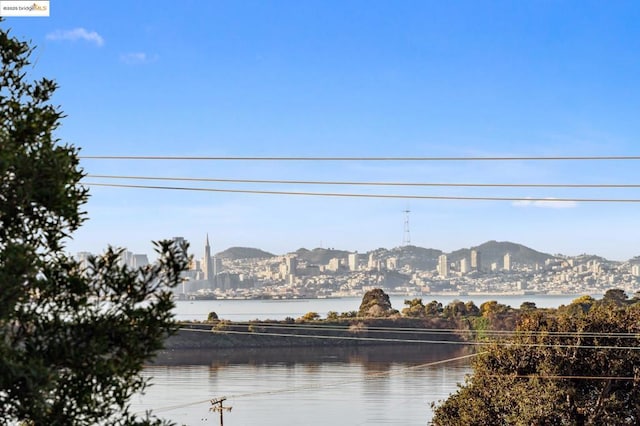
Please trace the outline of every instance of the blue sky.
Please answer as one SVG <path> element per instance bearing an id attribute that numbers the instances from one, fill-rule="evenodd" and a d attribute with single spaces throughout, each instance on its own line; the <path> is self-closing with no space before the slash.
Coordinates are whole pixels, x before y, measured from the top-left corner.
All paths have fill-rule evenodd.
<path id="1" fill-rule="evenodd" d="M 36 45 L 32 75 L 55 78 L 60 86 L 54 100 L 67 114 L 57 136 L 80 147 L 84 155 L 249 156 L 403 156 L 557 156 L 640 155 L 640 6 L 637 2 L 543 1 L 380 2 L 376 1 L 183 1 L 166 5 L 155 2 L 87 2 L 53 0 L 49 18 L 9 18 L 0 25 Z M 541 251 L 573 255 L 587 252 L 621 260 L 640 254 L 639 204 L 542 203 L 497 201 L 451 201 L 284 196 L 93 187 L 87 209 L 89 220 L 68 245 L 69 250 L 100 252 L 108 243 L 150 254 L 150 241 L 180 235 L 191 240 L 195 255 L 201 255 L 205 234 L 209 233 L 214 253 L 235 245 L 257 247 L 276 253 L 320 246 L 362 251 L 402 244 L 405 209 L 410 208 L 411 244 L 450 251 L 492 239 L 519 242 Z M 111 161 L 86 159 L 81 163 L 88 174 L 278 180 L 515 183 L 638 183 L 638 162 L 387 162 Z M 561 198 L 640 198 L 639 189 L 402 188 L 164 182 L 163 185 L 291 191 Z"/>

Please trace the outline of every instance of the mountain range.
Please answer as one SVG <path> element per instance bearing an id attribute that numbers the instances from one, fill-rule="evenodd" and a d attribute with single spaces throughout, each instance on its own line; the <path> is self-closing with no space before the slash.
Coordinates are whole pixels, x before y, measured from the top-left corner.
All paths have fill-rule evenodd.
<path id="1" fill-rule="evenodd" d="M 492 240 L 470 248 L 463 248 L 447 253 L 440 250 L 409 245 L 390 249 L 380 248 L 364 253 L 360 253 L 361 261 L 366 261 L 371 253 L 378 259 L 384 260 L 395 256 L 401 264 L 410 265 L 414 269 L 429 270 L 435 269 L 440 255 L 447 254 L 449 262 L 457 262 L 464 258 L 469 259 L 471 250 L 475 250 L 480 253 L 481 267 L 488 268 L 493 262 L 502 265 L 504 257 L 508 252 L 511 256 L 511 262 L 515 264 L 534 266 L 536 264 L 542 265 L 545 261 L 557 257 L 550 254 L 537 251 L 523 245 L 511 242 Z M 291 255 L 296 255 L 299 259 L 315 265 L 327 265 L 332 258 L 347 259 L 350 251 L 327 248 L 315 248 L 311 250 L 305 248 L 301 248 L 295 251 L 286 254 Z M 277 255 L 255 248 L 241 247 L 232 247 L 216 254 L 217 257 L 233 260 L 246 259 L 265 259 L 277 256 Z"/>

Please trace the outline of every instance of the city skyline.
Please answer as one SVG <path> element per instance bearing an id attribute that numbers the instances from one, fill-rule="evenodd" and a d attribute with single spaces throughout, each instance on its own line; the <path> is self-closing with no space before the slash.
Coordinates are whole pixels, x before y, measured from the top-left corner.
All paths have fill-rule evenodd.
<path id="1" fill-rule="evenodd" d="M 512 241 L 546 252 L 575 255 L 586 252 L 621 261 L 638 255 L 637 203 L 556 201 L 561 198 L 638 199 L 638 188 L 443 187 L 338 185 L 334 182 L 548 184 L 639 184 L 636 160 L 530 161 L 397 161 L 111 160 L 86 158 L 92 156 L 285 157 L 493 157 L 638 156 L 640 94 L 638 53 L 640 6 L 634 3 L 566 2 L 559 4 L 532 2 L 504 3 L 464 1 L 456 3 L 310 2 L 183 2 L 168 10 L 129 3 L 126 10 L 108 3 L 91 5 L 72 1 L 52 4 L 49 18 L 8 18 L 1 24 L 36 45 L 32 77 L 47 76 L 61 84 L 53 100 L 67 114 L 56 136 L 81 148 L 86 183 L 121 184 L 208 189 L 237 192 L 218 192 L 89 186 L 88 220 L 67 246 L 68 251 L 102 252 L 109 243 L 139 253 L 152 253 L 151 241 L 182 235 L 201 251 L 200 237 L 209 231 L 213 247 L 254 246 L 273 253 L 322 246 L 361 251 L 401 245 L 409 236 L 413 245 L 450 251 L 491 240 Z M 364 198 L 372 196 L 510 197 L 507 201 Z M 214 182 L 131 180 L 124 176 L 218 179 Z M 274 192 L 350 193 L 358 196 L 283 195 Z M 410 235 L 404 229 L 407 209 L 410 213 Z"/>

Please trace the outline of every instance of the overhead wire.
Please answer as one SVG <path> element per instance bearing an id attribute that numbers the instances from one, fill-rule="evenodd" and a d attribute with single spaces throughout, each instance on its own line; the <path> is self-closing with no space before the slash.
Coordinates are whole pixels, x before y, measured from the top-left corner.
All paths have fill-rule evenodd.
<path id="1" fill-rule="evenodd" d="M 391 332 L 401 334 L 475 334 L 492 335 L 510 337 L 517 336 L 556 337 L 602 338 L 640 339 L 640 331 L 635 333 L 631 332 L 604 332 L 582 331 L 529 331 L 501 330 L 479 330 L 465 329 L 409 327 L 392 327 L 370 326 L 365 324 L 363 330 L 368 332 L 377 333 L 386 333 Z M 232 326 L 250 326 L 267 329 L 285 329 L 306 330 L 351 331 L 351 325 L 344 325 L 303 324 L 268 322 L 235 321 L 230 324 Z M 180 322 L 178 323 L 181 327 L 194 326 L 200 326 L 196 323 Z"/>
<path id="2" fill-rule="evenodd" d="M 466 346 L 489 346 L 494 345 L 514 347 L 562 348 L 599 350 L 603 349 L 610 350 L 625 350 L 636 351 L 640 350 L 640 346 L 599 345 L 544 343 L 525 343 L 510 341 L 462 341 L 448 340 L 414 339 L 384 338 L 353 336 L 336 336 L 313 334 L 273 333 L 254 331 L 214 330 L 216 331 L 202 329 L 179 328 L 180 331 L 195 332 L 214 334 L 249 335 L 257 336 L 286 337 L 304 339 L 346 340 L 376 342 L 418 344 L 442 344 Z"/>
<path id="3" fill-rule="evenodd" d="M 402 156 L 382 156 L 378 157 L 358 156 L 242 156 L 156 156 L 134 155 L 80 155 L 79 159 L 94 160 L 152 160 L 175 161 L 404 161 L 523 161 L 633 161 L 640 160 L 640 156 L 483 156 L 461 156 L 457 157 L 451 156 L 424 156 L 420 157 Z"/>
<path id="4" fill-rule="evenodd" d="M 97 187 L 125 188 L 136 189 L 148 189 L 182 191 L 252 194 L 269 195 L 312 196 L 331 197 L 356 198 L 401 199 L 444 200 L 471 201 L 511 201 L 534 202 L 565 202 L 574 203 L 578 202 L 593 203 L 640 203 L 640 199 L 636 198 L 572 198 L 528 197 L 502 197 L 480 196 L 447 196 L 425 195 L 383 194 L 345 193 L 312 192 L 300 191 L 280 191 L 260 190 L 189 187 L 161 186 L 144 185 L 122 184 L 115 184 L 92 182 L 84 182 L 83 185 Z"/>
<path id="5" fill-rule="evenodd" d="M 272 184 L 318 185 L 363 186 L 384 186 L 417 187 L 461 187 L 504 188 L 601 188 L 605 189 L 616 188 L 640 188 L 640 184 L 580 184 L 562 183 L 558 184 L 536 183 L 457 183 L 435 182 L 393 182 L 359 181 L 321 181 L 299 180 L 278 180 L 244 179 L 207 178 L 185 177 L 138 176 L 128 175 L 113 175 L 87 174 L 86 178 L 127 180 L 153 180 L 162 181 L 195 182 L 233 183 Z"/>

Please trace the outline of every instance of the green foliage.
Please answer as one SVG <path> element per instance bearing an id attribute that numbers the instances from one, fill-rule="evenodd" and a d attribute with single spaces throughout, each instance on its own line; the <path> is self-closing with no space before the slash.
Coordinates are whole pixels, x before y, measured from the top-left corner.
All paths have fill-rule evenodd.
<path id="1" fill-rule="evenodd" d="M 480 314 L 480 310 L 475 304 L 473 301 L 469 301 L 465 303 L 466 316 L 479 316 Z"/>
<path id="2" fill-rule="evenodd" d="M 405 316 L 415 318 L 424 318 L 426 315 L 425 306 L 424 306 L 421 298 L 415 298 L 411 300 L 405 300 L 404 303 L 407 307 L 402 309 L 402 314 Z"/>
<path id="3" fill-rule="evenodd" d="M 620 306 L 627 304 L 628 298 L 624 290 L 620 289 L 608 289 L 605 293 L 601 302 L 602 303 L 607 305 L 611 305 Z"/>
<path id="4" fill-rule="evenodd" d="M 60 144 L 53 136 L 63 114 L 49 102 L 57 85 L 51 80 L 27 81 L 26 72 L 32 50 L 27 44 L 9 36 L 8 31 L 0 30 L 0 117 L 0 313 L 0 424 L 69 425 L 122 424 L 162 424 L 159 420 L 137 418 L 129 412 L 129 397 L 145 388 L 146 382 L 140 375 L 143 363 L 151 358 L 175 327 L 172 314 L 173 304 L 170 288 L 178 284 L 181 272 L 187 265 L 186 246 L 178 247 L 168 241 L 156 243 L 159 261 L 136 271 L 120 265 L 120 251 L 109 249 L 102 256 L 91 259 L 86 269 L 64 253 L 64 242 L 86 219 L 80 207 L 87 201 L 88 191 L 80 183 L 83 173 L 79 166 L 78 150 L 72 146 Z"/>
<path id="5" fill-rule="evenodd" d="M 637 385 L 638 369 L 640 362 L 640 341 L 617 333 L 639 334 L 640 330 L 640 305 L 617 307 L 605 304 L 600 304 L 577 317 L 560 311 L 533 310 L 523 315 L 515 335 L 506 341 L 497 341 L 476 357 L 473 366 L 473 373 L 455 394 L 435 408 L 433 423 L 439 425 L 563 425 L 640 424 L 640 412 L 637 402 L 640 398 L 640 389 Z"/>
<path id="6" fill-rule="evenodd" d="M 443 315 L 448 318 L 453 318 L 457 317 L 462 316 L 466 313 L 464 302 L 458 300 L 454 300 L 445 306 L 443 311 Z"/>
<path id="7" fill-rule="evenodd" d="M 487 336 L 486 331 L 490 329 L 490 325 L 489 320 L 485 317 L 479 316 L 470 319 L 470 323 L 471 327 L 475 332 L 475 338 L 479 340 L 484 340 Z"/>
<path id="8" fill-rule="evenodd" d="M 427 316 L 437 316 L 443 313 L 443 304 L 435 300 L 434 300 L 430 302 L 425 306 L 425 312 Z"/>
<path id="9" fill-rule="evenodd" d="M 520 306 L 520 310 L 526 311 L 530 310 L 534 310 L 538 308 L 534 302 L 523 302 Z"/>
<path id="10" fill-rule="evenodd" d="M 215 322 L 219 320 L 219 318 L 216 312 L 213 311 L 209 313 L 207 318 L 207 322 Z"/>
<path id="11" fill-rule="evenodd" d="M 338 312 L 334 311 L 329 311 L 327 314 L 327 320 L 334 321 L 339 319 L 339 315 Z"/>
<path id="12" fill-rule="evenodd" d="M 391 315 L 397 312 L 393 310 L 389 297 L 383 290 L 378 288 L 367 291 L 364 295 L 358 312 L 358 317 L 382 317 Z"/>
<path id="13" fill-rule="evenodd" d="M 231 322 L 227 320 L 219 320 L 212 329 L 212 331 L 220 331 L 220 332 L 228 330 L 230 328 Z"/>
<path id="14" fill-rule="evenodd" d="M 318 320 L 320 319 L 320 315 L 316 312 L 308 312 L 298 319 L 303 322 L 314 321 Z"/>
<path id="15" fill-rule="evenodd" d="M 490 317 L 501 314 L 507 313 L 510 309 L 508 305 L 501 304 L 493 300 L 485 302 L 480 305 L 480 312 L 482 316 L 486 317 Z"/>

